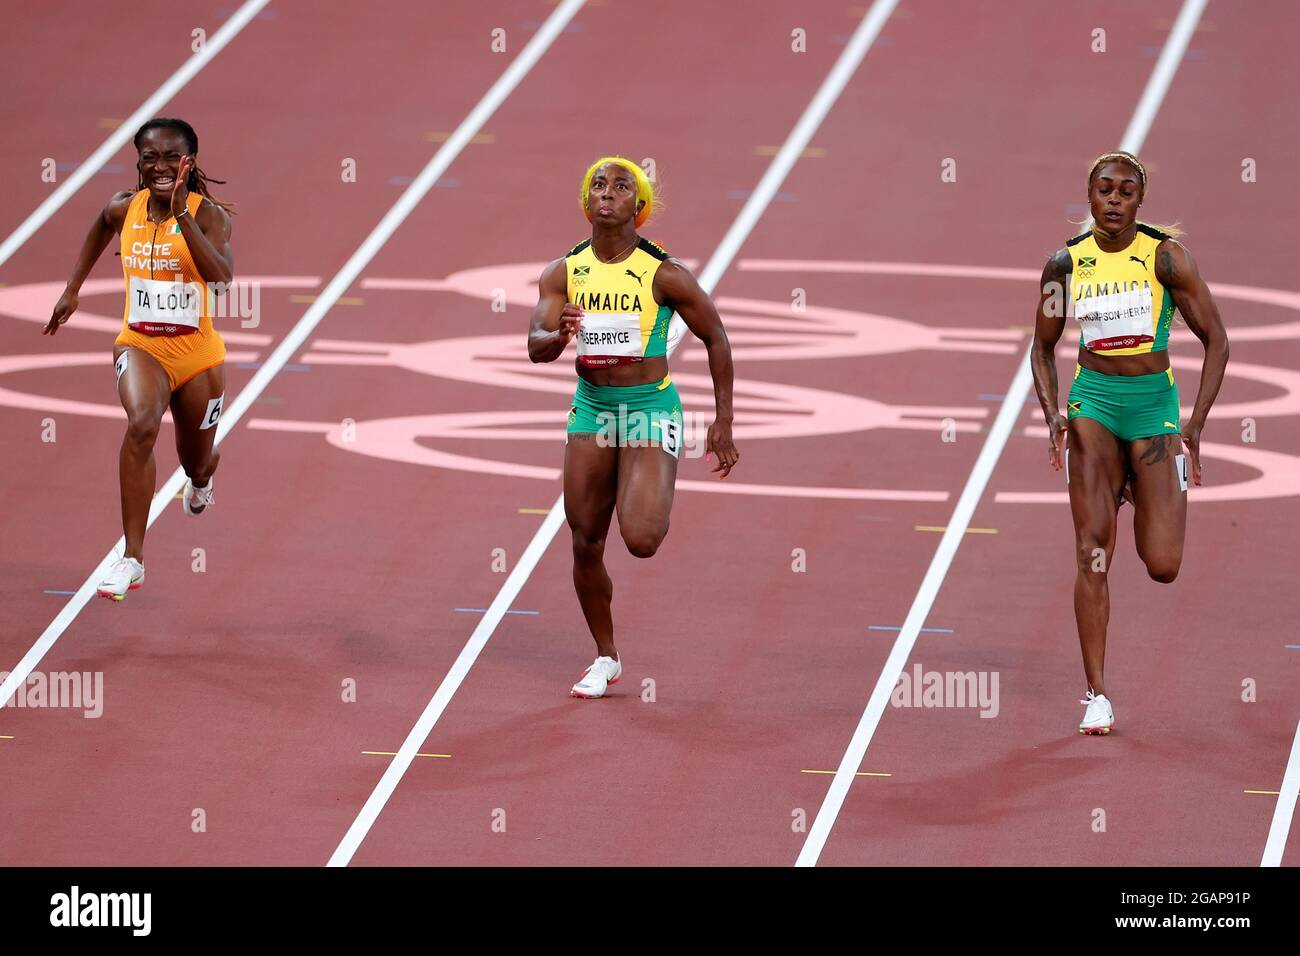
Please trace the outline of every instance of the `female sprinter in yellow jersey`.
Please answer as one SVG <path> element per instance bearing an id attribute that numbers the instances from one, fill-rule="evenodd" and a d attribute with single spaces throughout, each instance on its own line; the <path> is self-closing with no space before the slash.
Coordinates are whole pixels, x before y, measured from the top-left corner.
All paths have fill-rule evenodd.
<path id="1" fill-rule="evenodd" d="M 71 277 L 43 332 L 54 335 L 76 310 L 81 285 L 115 234 L 120 235 L 120 251 L 127 295 L 123 328 L 113 348 L 119 394 L 129 420 L 119 459 L 122 516 L 126 546 L 124 556 L 114 564 L 98 587 L 99 595 L 119 601 L 144 581 L 143 540 L 157 475 L 153 450 L 163 413 L 171 408 L 178 456 L 188 478 L 183 495 L 184 513 L 197 516 L 213 503 L 212 477 L 219 460 L 213 441 L 224 395 L 224 342 L 212 325 L 213 296 L 232 281 L 231 221 L 226 207 L 209 194 L 207 179 L 197 166 L 198 138 L 190 125 L 180 119 L 154 118 L 136 132 L 138 189 L 115 194 L 92 224 Z"/>
<path id="2" fill-rule="evenodd" d="M 1215 303 L 1188 250 L 1169 233 L 1136 221 L 1148 181 L 1143 164 L 1127 152 L 1100 155 L 1089 170 L 1088 193 L 1093 225 L 1054 255 L 1045 267 L 1031 360 L 1036 390 L 1050 429 L 1049 461 L 1059 471 L 1068 434 L 1065 464 L 1076 539 L 1077 566 L 1074 605 L 1088 689 L 1080 733 L 1106 734 L 1115 727 L 1114 712 L 1102 678 L 1109 611 L 1107 576 L 1113 558 L 1118 510 L 1124 499 L 1133 501 L 1135 541 L 1139 555 L 1154 581 L 1173 582 L 1182 563 L 1189 461 L 1192 482 L 1200 485 L 1199 436 L 1222 381 L 1229 353 L 1228 340 Z M 1179 398 L 1166 348 L 1175 307 L 1206 350 L 1196 402 L 1188 424 L 1179 428 Z M 1060 414 L 1054 349 L 1067 321 L 1062 296 L 1068 286 L 1082 340 L 1064 417 Z"/>
<path id="3" fill-rule="evenodd" d="M 539 302 L 532 316 L 527 348 L 533 362 L 554 362 L 576 336 L 578 385 L 569 415 L 564 470 L 564 498 L 574 555 L 573 580 L 584 615 L 597 647 L 597 658 L 570 692 L 577 698 L 599 698 L 623 673 L 611 616 L 612 583 L 603 563 L 605 539 L 615 509 L 623 539 L 632 555 L 646 559 L 656 553 L 668 530 L 678 459 L 683 444 L 681 402 L 668 374 L 668 329 L 674 310 L 707 348 L 717 416 L 708 431 L 707 450 L 717 460 L 713 470 L 725 479 L 739 457 L 732 440 L 732 363 L 728 339 L 713 303 L 685 266 L 636 232 L 653 211 L 654 190 L 639 165 L 618 157 L 605 157 L 588 168 L 581 185 L 581 205 L 592 228 L 592 236 L 546 267 L 539 282 Z"/>

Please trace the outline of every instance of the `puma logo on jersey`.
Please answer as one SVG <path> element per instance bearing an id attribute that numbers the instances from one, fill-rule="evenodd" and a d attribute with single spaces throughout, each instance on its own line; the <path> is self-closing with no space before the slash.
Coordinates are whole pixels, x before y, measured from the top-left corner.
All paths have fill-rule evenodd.
<path id="1" fill-rule="evenodd" d="M 1139 258 L 1130 254 L 1129 260 L 1138 262 L 1143 265 L 1144 269 L 1148 268 L 1145 260 L 1151 258 L 1149 253 L 1148 256 L 1143 258 Z"/>
<path id="2" fill-rule="evenodd" d="M 641 286 L 641 281 L 646 272 L 644 271 L 639 275 L 635 273 L 630 269 L 626 269 L 624 274 L 633 278 L 638 282 L 638 286 Z"/>

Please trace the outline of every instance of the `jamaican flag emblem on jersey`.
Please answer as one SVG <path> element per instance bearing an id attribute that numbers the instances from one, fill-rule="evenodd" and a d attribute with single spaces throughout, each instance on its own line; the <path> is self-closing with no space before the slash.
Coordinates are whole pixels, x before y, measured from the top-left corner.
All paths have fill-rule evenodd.
<path id="1" fill-rule="evenodd" d="M 578 278 L 584 278 L 589 275 L 590 265 L 575 265 L 574 275 Z"/>
<path id="2" fill-rule="evenodd" d="M 1093 277 L 1096 266 L 1096 256 L 1080 256 L 1079 261 L 1079 277 L 1082 279 L 1089 279 Z"/>

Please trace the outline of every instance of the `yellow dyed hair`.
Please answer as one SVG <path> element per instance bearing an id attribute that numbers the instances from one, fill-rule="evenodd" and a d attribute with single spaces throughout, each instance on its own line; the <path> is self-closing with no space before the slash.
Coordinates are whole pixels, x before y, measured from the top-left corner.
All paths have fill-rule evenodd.
<path id="1" fill-rule="evenodd" d="M 582 180 L 580 199 L 581 207 L 589 222 L 588 201 L 592 179 L 599 168 L 608 164 L 618 165 L 632 174 L 636 183 L 637 199 L 643 203 L 635 219 L 635 225 L 638 229 L 649 219 L 655 205 L 655 192 L 652 184 L 640 166 L 628 159 L 616 156 L 607 156 L 599 159 L 588 168 Z"/>

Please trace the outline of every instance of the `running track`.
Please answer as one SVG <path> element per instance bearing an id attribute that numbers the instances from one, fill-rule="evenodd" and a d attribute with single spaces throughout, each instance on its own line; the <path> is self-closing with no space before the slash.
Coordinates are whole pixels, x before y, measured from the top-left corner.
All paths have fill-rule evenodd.
<path id="1" fill-rule="evenodd" d="M 715 290 L 738 360 L 737 488 L 717 490 L 701 460 L 683 461 L 671 536 L 650 563 L 610 548 L 625 678 L 608 700 L 584 705 L 565 696 L 591 650 L 571 589 L 565 529 L 542 555 L 511 609 L 490 637 L 419 753 L 387 801 L 350 861 L 359 864 L 792 864 L 821 801 L 837 768 L 896 634 L 923 576 L 946 524 L 1027 342 L 1037 270 L 1083 216 L 1082 169 L 1122 134 L 1181 5 L 1101 3 L 1047 13 L 1027 0 L 1000 6 L 906 2 L 894 12 Z M 38 669 L 104 672 L 104 714 L 5 708 L 0 736 L 6 864 L 322 864 L 335 853 L 389 759 L 434 694 L 482 615 L 504 583 L 493 549 L 513 570 L 558 494 L 559 433 L 573 379 L 566 362 L 532 369 L 523 354 L 530 281 L 583 234 L 574 180 L 589 158 L 609 150 L 655 159 L 668 210 L 646 233 L 699 266 L 708 260 L 867 10 L 761 4 L 742 21 L 697 4 L 668 3 L 672 50 L 630 73 L 627 5 L 612 2 L 582 8 L 224 441 L 217 509 L 199 522 L 168 508 L 147 538 L 148 585 L 119 607 L 95 600 L 75 617 Z M 1147 581 L 1123 528 L 1113 585 L 1109 671 L 1121 729 L 1107 740 L 1077 738 L 1079 670 L 1071 609 L 1072 538 L 1065 504 L 1011 499 L 1065 491 L 1046 463 L 1036 404 L 1020 416 L 970 525 L 944 584 L 907 668 L 999 673 L 997 718 L 967 708 L 887 709 L 868 751 L 857 777 L 820 855 L 821 864 L 1259 864 L 1276 803 L 1282 780 L 1300 712 L 1300 653 L 1290 589 L 1300 472 L 1300 358 L 1296 322 L 1289 237 L 1300 203 L 1284 172 L 1300 141 L 1283 2 L 1262 4 L 1245 20 L 1216 0 L 1207 8 L 1146 140 L 1152 220 L 1180 220 L 1206 276 L 1220 285 L 1282 291 L 1218 299 L 1234 342 L 1231 370 L 1204 438 L 1207 488 L 1193 495 L 1184 572 L 1172 587 Z M 555 6 L 446 3 L 437 19 L 274 0 L 163 109 L 198 126 L 203 165 L 239 204 L 234 240 L 239 275 L 266 277 L 260 326 L 229 338 L 228 398 L 291 328 Z M 83 580 L 117 535 L 115 411 L 107 333 L 85 319 L 121 314 L 115 260 L 106 255 L 93 277 L 111 280 L 52 342 L 15 313 L 50 308 L 88 222 L 110 193 L 133 182 L 128 148 L 0 267 L 4 539 L 0 668 L 16 664 Z M 0 167 L 14 200 L 0 209 L 5 236 L 54 188 L 38 177 L 43 157 L 83 158 L 187 57 L 193 25 L 214 31 L 233 6 L 159 32 L 150 67 L 122 80 L 117 52 L 135 36 L 111 13 L 77 6 L 75 31 L 57 11 L 25 25 L 0 73 L 14 89 L 40 50 L 59 45 L 65 65 L 9 113 Z M 689 409 L 709 411 L 703 349 L 686 344 L 673 361 Z M 1185 333 L 1173 346 L 1185 405 L 1193 400 L 1200 349 Z M 823 271 L 808 262 L 975 267 L 946 270 Z M 172 7 L 144 3 L 141 22 L 175 23 Z M 166 431 L 158 450 L 160 481 L 175 465 Z M 1107 28 L 1107 53 L 1089 52 L 1093 28 Z M 507 54 L 489 51 L 493 28 L 506 29 Z M 793 28 L 807 30 L 808 52 L 790 52 Z M 1256 160 L 1259 182 L 1241 182 L 1242 158 Z M 1242 442 L 1243 417 L 1257 420 L 1257 442 Z M 943 159 L 956 159 L 957 182 L 940 181 Z M 356 160 L 357 181 L 341 182 L 343 159 Z M 1294 826 L 1282 862 L 1300 861 Z"/>

